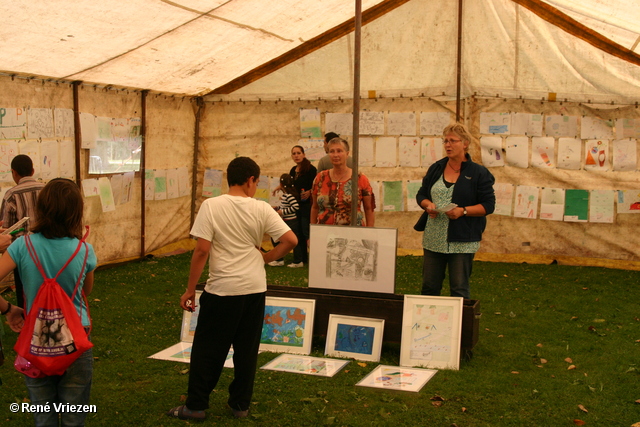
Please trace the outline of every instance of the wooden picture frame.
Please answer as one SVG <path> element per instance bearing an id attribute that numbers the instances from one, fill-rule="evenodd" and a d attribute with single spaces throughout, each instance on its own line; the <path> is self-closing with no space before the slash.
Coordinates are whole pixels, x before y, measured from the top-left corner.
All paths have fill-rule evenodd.
<path id="1" fill-rule="evenodd" d="M 274 297 L 267 296 L 266 300 L 263 327 L 260 342 L 260 351 L 267 351 L 308 355 L 311 351 L 313 327 L 315 308 L 315 299 L 305 299 Z"/>
<path id="2" fill-rule="evenodd" d="M 355 386 L 361 386 L 391 390 L 395 390 L 415 392 L 419 392 L 422 388 L 437 372 L 436 370 L 416 368 L 409 368 L 383 365 L 379 365 L 360 381 Z"/>
<path id="3" fill-rule="evenodd" d="M 398 229 L 392 228 L 356 227 L 311 224 L 310 228 L 309 279 L 309 287 L 370 292 L 395 293 L 395 278 Z"/>
<path id="4" fill-rule="evenodd" d="M 325 355 L 336 357 L 348 357 L 358 360 L 376 362 L 380 360 L 381 349 L 385 320 L 334 314 L 330 314 L 326 338 Z"/>
<path id="5" fill-rule="evenodd" d="M 400 361 L 400 365 L 405 367 L 418 366 L 436 369 L 449 369 L 458 370 L 460 359 L 460 345 L 462 326 L 462 317 L 463 297 L 455 297 L 425 296 L 417 295 L 405 295 L 404 299 Z"/>
<path id="6" fill-rule="evenodd" d="M 196 291 L 195 296 L 195 308 L 194 313 L 186 310 L 183 311 L 183 317 L 182 321 L 180 341 L 183 342 L 192 343 L 195 333 L 200 306 L 199 301 L 202 291 Z"/>

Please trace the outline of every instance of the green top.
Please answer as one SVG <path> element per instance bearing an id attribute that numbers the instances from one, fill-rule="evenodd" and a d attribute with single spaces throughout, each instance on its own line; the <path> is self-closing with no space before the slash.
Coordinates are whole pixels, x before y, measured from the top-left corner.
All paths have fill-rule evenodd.
<path id="1" fill-rule="evenodd" d="M 438 213 L 437 218 L 429 218 L 426 225 L 423 236 L 423 248 L 432 252 L 445 253 L 473 253 L 477 252 L 480 246 L 480 242 L 447 242 L 447 235 L 450 220 L 445 213 Z M 453 191 L 455 184 L 447 188 L 444 182 L 444 178 L 437 180 L 431 189 L 432 201 L 437 207 L 442 207 L 451 203 Z"/>

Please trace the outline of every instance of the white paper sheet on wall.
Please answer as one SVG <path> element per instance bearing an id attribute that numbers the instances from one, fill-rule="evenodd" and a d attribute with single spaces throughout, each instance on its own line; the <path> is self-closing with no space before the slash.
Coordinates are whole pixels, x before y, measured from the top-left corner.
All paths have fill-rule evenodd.
<path id="1" fill-rule="evenodd" d="M 145 169 L 145 173 L 144 182 L 145 193 L 144 197 L 146 201 L 154 200 L 155 194 L 155 170 L 151 169 Z"/>
<path id="2" fill-rule="evenodd" d="M 496 198 L 496 204 L 494 214 L 509 216 L 513 216 L 513 205 L 514 185 L 507 183 L 497 183 L 493 185 Z"/>
<path id="3" fill-rule="evenodd" d="M 508 135 L 512 132 L 510 131 L 511 121 L 511 114 L 507 112 L 480 112 L 480 134 L 491 134 Z"/>
<path id="4" fill-rule="evenodd" d="M 40 159 L 32 159 L 35 163 L 36 161 L 40 163 L 40 178 L 45 182 L 60 176 L 59 169 L 59 142 L 54 140 L 49 140 L 40 142 Z"/>
<path id="5" fill-rule="evenodd" d="M 555 139 L 552 137 L 533 137 L 531 143 L 531 166 L 538 168 L 553 168 L 556 166 L 555 155 Z"/>
<path id="6" fill-rule="evenodd" d="M 563 221 L 564 215 L 565 197 L 565 193 L 564 189 L 556 188 L 542 188 L 541 193 L 540 219 L 558 221 Z"/>
<path id="7" fill-rule="evenodd" d="M 352 135 L 353 133 L 353 118 L 352 113 L 325 113 L 325 133 L 334 132 L 341 136 Z"/>
<path id="8" fill-rule="evenodd" d="M 374 140 L 370 137 L 359 137 L 359 158 L 358 160 L 359 166 L 366 167 L 371 167 L 375 165 Z"/>
<path id="9" fill-rule="evenodd" d="M 81 142 L 81 149 L 89 149 L 96 148 L 96 143 L 98 135 L 97 125 L 96 121 L 96 117 L 92 114 L 86 113 L 80 113 Z"/>
<path id="10" fill-rule="evenodd" d="M 34 171 L 34 176 L 36 179 L 40 178 L 41 165 L 40 158 L 41 158 L 40 151 L 40 143 L 36 140 L 24 140 L 18 142 L 18 150 L 20 154 L 26 155 L 30 157 L 33 163 Z"/>
<path id="11" fill-rule="evenodd" d="M 60 176 L 66 178 L 70 179 L 75 180 L 76 171 L 75 170 L 75 144 L 73 140 L 64 139 L 59 142 L 59 170 Z"/>
<path id="12" fill-rule="evenodd" d="M 387 112 L 387 135 L 394 135 L 413 136 L 417 135 L 416 114 L 413 112 Z"/>
<path id="13" fill-rule="evenodd" d="M 27 139 L 50 138 L 55 137 L 53 115 L 53 109 L 49 108 L 27 108 Z"/>
<path id="14" fill-rule="evenodd" d="M 416 137 L 399 137 L 398 140 L 399 164 L 402 167 L 420 167 L 420 160 L 421 143 L 420 138 Z"/>
<path id="15" fill-rule="evenodd" d="M 179 197 L 179 191 L 178 172 L 177 168 L 167 169 L 166 174 L 167 195 L 167 199 L 173 199 Z"/>
<path id="16" fill-rule="evenodd" d="M 21 108 L 8 108 L 2 107 L 0 110 L 0 139 L 26 139 L 27 135 L 27 115 L 25 110 Z"/>
<path id="17" fill-rule="evenodd" d="M 154 200 L 167 200 L 167 185 L 166 170 L 160 169 L 155 169 L 154 172 Z"/>
<path id="18" fill-rule="evenodd" d="M 532 186 L 517 186 L 516 188 L 514 208 L 514 217 L 533 219 L 537 219 L 538 199 L 539 188 Z"/>
<path id="19" fill-rule="evenodd" d="M 122 187 L 121 198 L 119 204 L 123 204 L 127 203 L 131 200 L 133 189 L 133 185 L 135 173 L 133 172 L 127 172 L 123 174 Z"/>
<path id="20" fill-rule="evenodd" d="M 559 169 L 579 170 L 581 165 L 581 156 L 582 144 L 581 140 L 573 138 L 558 138 L 558 156 L 557 160 Z"/>
<path id="21" fill-rule="evenodd" d="M 18 141 L 13 141 L 7 140 L 5 141 L 0 141 L 0 182 L 13 182 L 11 170 L 11 162 L 16 155 L 19 154 L 18 149 Z"/>
<path id="22" fill-rule="evenodd" d="M 427 168 L 429 167 L 438 160 L 443 157 L 443 151 L 442 138 L 436 137 L 421 137 L 422 146 L 421 151 L 421 166 Z"/>
<path id="23" fill-rule="evenodd" d="M 94 178 L 89 179 L 84 179 L 80 182 L 82 183 L 83 194 L 85 198 L 95 196 L 99 196 L 99 192 L 98 179 Z"/>
<path id="24" fill-rule="evenodd" d="M 420 135 L 425 136 L 441 136 L 444 128 L 450 124 L 451 120 L 451 116 L 449 112 L 420 112 Z"/>
<path id="25" fill-rule="evenodd" d="M 613 223 L 615 216 L 614 208 L 615 196 L 615 190 L 590 190 L 589 211 L 589 222 L 600 223 Z"/>
<path id="26" fill-rule="evenodd" d="M 613 162 L 613 171 L 633 171 L 637 170 L 637 139 L 623 139 L 619 140 L 613 141 L 613 148 L 612 152 Z"/>
<path id="27" fill-rule="evenodd" d="M 423 211 L 423 209 L 417 204 L 416 200 L 416 196 L 422 184 L 422 180 L 408 180 L 407 183 L 407 200 L 406 204 L 407 208 L 407 211 Z"/>
<path id="28" fill-rule="evenodd" d="M 541 136 L 543 135 L 543 123 L 542 114 L 516 113 L 511 113 L 511 135 Z"/>
<path id="29" fill-rule="evenodd" d="M 525 136 L 510 136 L 506 138 L 506 160 L 505 158 L 506 165 L 522 168 L 528 168 L 529 164 L 529 138 Z"/>
<path id="30" fill-rule="evenodd" d="M 613 130 L 613 121 L 609 120 L 604 120 L 596 117 L 586 116 L 581 117 L 581 139 L 614 139 Z"/>
<path id="31" fill-rule="evenodd" d="M 384 112 L 370 111 L 360 111 L 359 132 L 360 135 L 385 135 L 384 122 Z"/>
<path id="32" fill-rule="evenodd" d="M 190 189 L 191 185 L 190 185 L 188 169 L 187 167 L 181 167 L 177 169 L 178 174 L 179 196 L 182 197 L 190 195 Z"/>
<path id="33" fill-rule="evenodd" d="M 574 138 L 578 136 L 578 117 L 574 116 L 554 115 L 549 115 L 544 117 L 545 127 L 545 135 L 551 137 L 570 137 Z"/>
<path id="34" fill-rule="evenodd" d="M 317 161 L 326 155 L 324 148 L 324 138 L 307 138 L 303 139 L 299 139 L 297 144 L 303 147 L 306 158 L 311 161 Z"/>
<path id="35" fill-rule="evenodd" d="M 123 174 L 113 174 L 110 179 L 111 183 L 111 189 L 113 196 L 113 200 L 115 205 L 119 205 L 122 201 L 123 183 L 124 178 Z"/>
<path id="36" fill-rule="evenodd" d="M 380 137 L 376 139 L 376 167 L 397 167 L 396 144 L 396 137 Z"/>
<path id="37" fill-rule="evenodd" d="M 484 167 L 500 167 L 504 166 L 504 158 L 502 148 L 502 137 L 498 136 L 484 136 L 480 138 L 481 150 L 481 156 Z"/>
<path id="38" fill-rule="evenodd" d="M 61 108 L 54 108 L 54 115 L 55 137 L 60 138 L 72 138 L 74 135 L 75 124 L 74 123 L 74 114 L 73 110 L 69 109 Z"/>
<path id="39" fill-rule="evenodd" d="M 319 109 L 300 109 L 300 136 L 304 138 L 322 138 L 321 129 L 321 115 Z"/>
<path id="40" fill-rule="evenodd" d="M 616 120 L 615 128 L 616 138 L 620 140 L 627 138 L 640 138 L 640 119 L 625 118 L 621 118 Z"/>
<path id="41" fill-rule="evenodd" d="M 110 181 L 108 177 L 100 177 L 98 181 L 99 194 L 101 202 L 103 212 L 108 212 L 113 211 L 116 209 L 112 190 Z"/>
<path id="42" fill-rule="evenodd" d="M 585 158 L 584 169 L 594 171 L 608 171 L 610 167 L 609 168 L 610 159 L 608 147 L 610 141 L 602 139 L 590 140 L 585 141 Z"/>

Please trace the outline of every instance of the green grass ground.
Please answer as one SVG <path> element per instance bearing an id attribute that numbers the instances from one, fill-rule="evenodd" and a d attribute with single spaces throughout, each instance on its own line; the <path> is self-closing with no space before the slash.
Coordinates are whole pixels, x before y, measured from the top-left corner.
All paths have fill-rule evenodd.
<path id="1" fill-rule="evenodd" d="M 232 370 L 226 369 L 213 396 L 205 425 L 352 426 L 571 426 L 583 423 L 588 426 L 630 426 L 640 420 L 640 311 L 638 304 L 639 272 L 600 268 L 475 262 L 472 280 L 472 297 L 481 303 L 480 337 L 471 360 L 462 362 L 460 371 L 439 371 L 419 393 L 383 391 L 354 386 L 378 364 L 353 362 L 331 379 L 271 371 L 258 370 L 251 416 L 244 420 L 233 420 L 225 406 Z M 94 293 L 90 296 L 95 360 L 92 400 L 98 411 L 88 417 L 88 426 L 179 426 L 187 423 L 165 417 L 164 412 L 185 398 L 189 365 L 146 358 L 150 355 L 179 342 L 182 312 L 177 303 L 186 283 L 190 253 L 138 262 L 97 272 Z M 5 350 L 8 360 L 0 369 L 0 425 L 32 426 L 31 414 L 10 413 L 9 404 L 28 398 L 23 379 L 12 367 L 14 335 L 5 325 Z M 398 257 L 396 293 L 419 294 L 421 257 Z M 266 268 L 270 285 L 306 286 L 308 269 Z M 384 344 L 380 364 L 397 365 L 399 361 L 399 344 Z M 315 337 L 312 356 L 323 356 L 324 339 Z M 260 367 L 277 356 L 272 352 L 259 355 Z"/>

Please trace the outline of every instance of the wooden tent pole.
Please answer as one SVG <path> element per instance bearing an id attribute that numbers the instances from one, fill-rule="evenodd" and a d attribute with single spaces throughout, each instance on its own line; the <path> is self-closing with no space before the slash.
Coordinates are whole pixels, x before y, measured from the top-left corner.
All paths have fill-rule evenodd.
<path id="1" fill-rule="evenodd" d="M 195 99 L 197 108 L 195 119 L 194 142 L 194 149 L 192 171 L 192 187 L 191 196 L 190 229 L 193 225 L 195 218 L 197 187 L 198 165 L 200 133 L 200 125 L 205 105 L 202 97 L 198 97 Z"/>
<path id="2" fill-rule="evenodd" d="M 140 253 L 140 258 L 144 258 L 146 254 L 145 251 L 145 238 L 146 220 L 145 209 L 146 211 L 145 196 L 146 156 L 145 157 L 146 147 L 146 124 L 147 100 L 148 90 L 143 90 L 141 93 L 141 155 L 140 159 L 141 197 L 141 230 Z"/>
<path id="3" fill-rule="evenodd" d="M 462 57 L 462 36 L 463 38 L 462 30 L 463 26 L 462 22 L 463 12 L 463 0 L 458 0 L 458 29 L 457 52 L 457 60 L 456 83 L 456 122 L 462 122 L 461 113 L 461 91 Z"/>
<path id="4" fill-rule="evenodd" d="M 81 188 L 81 160 L 80 156 L 81 150 L 81 130 L 80 121 L 79 98 L 79 87 L 82 83 L 80 80 L 72 82 L 73 91 L 73 95 L 74 127 L 74 132 L 75 148 L 74 152 L 75 156 L 75 169 L 76 181 L 77 185 Z"/>
<path id="5" fill-rule="evenodd" d="M 354 40 L 354 76 L 353 109 L 353 136 L 351 152 L 353 163 L 351 182 L 352 195 L 351 208 L 351 226 L 357 226 L 357 209 L 359 205 L 358 172 L 359 125 L 360 99 L 361 47 L 362 6 L 361 5 L 361 0 L 355 0 L 355 17 Z"/>

